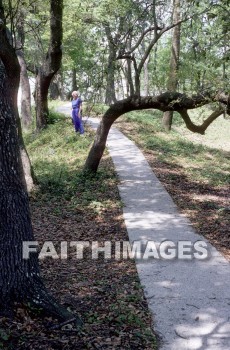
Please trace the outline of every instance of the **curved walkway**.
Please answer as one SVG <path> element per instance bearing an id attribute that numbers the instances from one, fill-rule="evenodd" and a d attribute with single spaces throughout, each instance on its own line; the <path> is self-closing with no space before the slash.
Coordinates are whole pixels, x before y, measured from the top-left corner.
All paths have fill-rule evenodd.
<path id="1" fill-rule="evenodd" d="M 172 241 L 178 247 L 178 241 L 188 241 L 192 242 L 201 241 L 206 242 L 209 258 L 204 260 L 193 259 L 189 260 L 176 258 L 172 260 L 152 258 L 136 260 L 138 274 L 150 309 L 153 315 L 155 332 L 160 336 L 160 350 L 230 350 L 230 267 L 228 261 L 212 246 L 201 236 L 194 231 L 189 220 L 180 214 L 171 198 L 154 174 L 140 150 L 131 141 L 115 128 L 112 128 L 109 134 L 107 145 L 120 180 L 119 189 L 120 195 L 124 205 L 123 211 L 130 242 L 141 241 L 144 253 L 146 246 L 146 242 L 150 241 L 157 245 L 166 240 Z M 93 127 L 97 127 L 97 120 L 90 120 Z"/>

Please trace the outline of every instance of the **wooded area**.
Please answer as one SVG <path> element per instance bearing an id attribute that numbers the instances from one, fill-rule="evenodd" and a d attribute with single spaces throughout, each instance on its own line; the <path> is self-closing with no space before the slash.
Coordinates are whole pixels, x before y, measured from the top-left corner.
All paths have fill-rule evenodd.
<path id="1" fill-rule="evenodd" d="M 229 81 L 230 69 L 229 65 L 230 57 L 230 19 L 229 0 L 198 1 L 180 0 L 159 1 L 155 0 L 74 0 L 70 2 L 66 0 L 24 1 L 20 0 L 0 1 L 0 184 L 1 188 L 0 203 L 0 216 L 1 250 L 5 252 L 0 259 L 0 302 L 2 315 L 9 314 L 15 301 L 24 301 L 29 302 L 64 321 L 72 319 L 73 315 L 58 304 L 45 288 L 40 276 L 37 256 L 25 261 L 22 257 L 22 241 L 34 241 L 29 208 L 29 201 L 27 191 L 32 189 L 36 181 L 24 143 L 22 131 L 34 130 L 37 134 L 47 127 L 49 120 L 48 99 L 70 100 L 72 90 L 79 90 L 89 110 L 95 104 L 106 104 L 107 109 L 103 116 L 84 166 L 85 173 L 96 173 L 104 151 L 110 127 L 122 114 L 138 110 L 155 109 L 162 112 L 162 122 L 166 132 L 170 131 L 173 121 L 173 113 L 178 112 L 188 129 L 194 133 L 204 134 L 209 125 L 221 115 L 228 119 L 230 114 L 230 86 Z M 190 110 L 198 108 L 206 105 L 210 115 L 198 125 L 190 116 Z M 32 115 L 31 100 L 35 101 L 35 119 Z M 21 90 L 21 101 L 17 101 L 19 85 Z M 31 80 L 35 83 L 35 91 L 31 91 Z M 81 324 L 81 320 L 74 316 L 77 326 Z M 10 248 L 13 241 L 14 249 Z"/>

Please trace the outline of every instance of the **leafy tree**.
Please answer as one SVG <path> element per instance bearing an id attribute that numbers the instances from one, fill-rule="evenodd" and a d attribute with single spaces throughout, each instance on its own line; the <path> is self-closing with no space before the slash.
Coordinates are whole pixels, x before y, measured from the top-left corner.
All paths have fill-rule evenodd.
<path id="1" fill-rule="evenodd" d="M 164 111 L 176 111 L 180 114 L 189 130 L 203 134 L 212 121 L 214 120 L 226 110 L 229 114 L 228 98 L 228 94 L 224 94 L 221 90 L 217 91 L 221 85 L 217 85 L 216 89 L 210 89 L 206 91 L 197 91 L 196 95 L 190 96 L 176 92 L 168 92 L 155 96 L 141 97 L 141 76 L 144 65 L 147 59 L 155 45 L 166 36 L 167 32 L 180 24 L 195 20 L 197 17 L 201 19 L 206 18 L 208 13 L 213 4 L 204 2 L 201 7 L 196 2 L 189 15 L 187 13 L 187 7 L 181 11 L 181 19 L 174 23 L 170 23 L 170 16 L 167 17 L 167 11 L 163 11 L 164 7 L 153 0 L 147 7 L 152 12 L 152 21 L 144 31 L 142 29 L 140 36 L 136 35 L 126 34 L 131 41 L 129 50 L 126 41 L 123 49 L 117 58 L 120 59 L 128 59 L 130 62 L 130 70 L 129 79 L 131 80 L 130 89 L 130 94 L 127 99 L 118 101 L 111 105 L 103 117 L 98 129 L 94 142 L 85 164 L 85 170 L 96 172 L 102 155 L 104 151 L 107 135 L 112 124 L 118 117 L 127 112 L 134 110 L 154 108 Z M 212 101 L 221 102 L 224 106 L 219 107 L 200 125 L 195 125 L 189 117 L 188 110 L 207 104 Z M 139 51 L 141 43 L 148 38 L 146 48 L 144 52 Z"/>

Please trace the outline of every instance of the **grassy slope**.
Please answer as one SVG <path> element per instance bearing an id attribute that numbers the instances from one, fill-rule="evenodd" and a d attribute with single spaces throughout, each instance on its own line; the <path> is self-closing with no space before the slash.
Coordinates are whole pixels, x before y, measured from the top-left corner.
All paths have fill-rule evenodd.
<path id="1" fill-rule="evenodd" d="M 187 215 L 192 221 L 195 227 L 200 233 L 204 235 L 220 250 L 229 257 L 230 240 L 229 229 L 229 176 L 230 164 L 229 160 L 230 142 L 229 136 L 230 132 L 230 120 L 226 120 L 221 117 L 211 126 L 205 136 L 196 135 L 186 130 L 179 116 L 175 114 L 173 131 L 168 134 L 163 131 L 161 123 L 161 114 L 156 111 L 146 111 L 144 112 L 133 112 L 125 115 L 118 120 L 116 124 L 119 128 L 138 144 L 143 151 L 154 171 L 173 198 L 183 213 Z M 207 111 L 203 111 L 201 114 L 193 113 L 193 119 L 199 123 Z"/>

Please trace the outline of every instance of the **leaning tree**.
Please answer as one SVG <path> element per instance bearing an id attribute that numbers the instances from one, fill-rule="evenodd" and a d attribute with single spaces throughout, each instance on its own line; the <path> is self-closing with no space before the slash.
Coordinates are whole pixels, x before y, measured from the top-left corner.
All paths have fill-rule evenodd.
<path id="1" fill-rule="evenodd" d="M 146 28 L 138 35 L 133 36 L 132 25 L 127 33 L 126 38 L 123 44 L 129 42 L 129 46 L 123 45 L 116 58 L 118 60 L 126 60 L 132 68 L 132 74 L 128 75 L 131 82 L 130 97 L 113 103 L 108 109 L 102 118 L 97 130 L 95 139 L 88 156 L 85 165 L 85 171 L 96 172 L 105 148 L 107 138 L 110 128 L 116 119 L 128 112 L 136 110 L 151 109 L 157 109 L 163 112 L 169 111 L 172 112 L 176 111 L 180 114 L 186 126 L 190 131 L 203 134 L 209 125 L 218 117 L 225 112 L 230 113 L 229 101 L 229 94 L 223 90 L 219 90 L 214 88 L 197 92 L 189 96 L 175 91 L 167 91 L 158 95 L 150 96 L 141 96 L 141 80 L 143 68 L 153 48 L 166 33 L 177 26 L 210 11 L 214 5 L 205 1 L 200 10 L 196 8 L 188 14 L 186 10 L 180 19 L 166 25 L 163 21 L 166 16 L 159 8 L 160 4 L 153 0 L 147 8 L 153 14 L 151 23 L 148 22 Z M 188 111 L 210 103 L 216 101 L 217 107 L 201 125 L 194 124 L 189 115 Z M 142 45 L 146 39 L 146 45 Z"/>
<path id="2" fill-rule="evenodd" d="M 0 112 L 0 246 L 1 250 L 0 259 L 0 314 L 7 314 L 11 313 L 15 302 L 22 302 L 27 303 L 63 321 L 70 320 L 74 321 L 79 326 L 81 322 L 80 319 L 69 312 L 54 299 L 46 289 L 40 276 L 38 258 L 37 254 L 31 254 L 29 259 L 23 259 L 23 242 L 28 241 L 34 241 L 33 233 L 29 209 L 29 203 L 20 153 L 20 149 L 18 140 L 17 111 L 16 103 L 17 97 L 17 92 L 20 76 L 20 68 L 15 51 L 10 44 L 8 40 L 3 7 L 2 0 L 0 0 Z"/>

